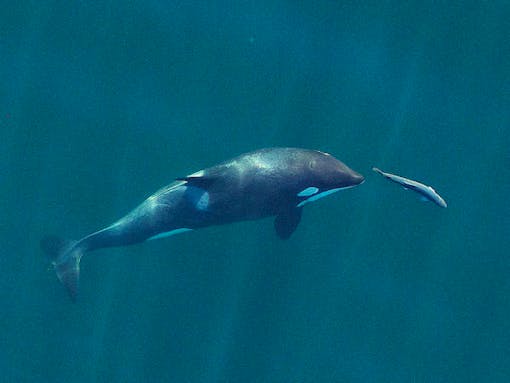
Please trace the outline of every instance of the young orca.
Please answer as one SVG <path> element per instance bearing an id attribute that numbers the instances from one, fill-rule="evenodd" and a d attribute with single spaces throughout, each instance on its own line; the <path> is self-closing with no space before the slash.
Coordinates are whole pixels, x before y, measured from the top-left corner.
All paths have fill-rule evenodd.
<path id="1" fill-rule="evenodd" d="M 378 168 L 374 167 L 371 169 L 391 181 L 401 185 L 406 189 L 410 189 L 416 192 L 421 195 L 422 199 L 426 201 L 431 201 L 442 208 L 446 208 L 447 204 L 443 198 L 431 187 L 423 184 L 419 182 L 396 175 L 384 172 Z"/>
<path id="2" fill-rule="evenodd" d="M 52 236 L 44 237 L 40 246 L 49 256 L 59 279 L 67 289 L 73 301 L 77 297 L 80 259 L 87 252 L 106 247 L 130 245 L 204 227 L 275 216 L 274 226 L 279 237 L 286 239 L 294 232 L 300 222 L 302 206 L 339 190 L 358 185 L 364 181 L 363 177 L 329 154 L 318 151 L 294 148 L 269 148 L 250 152 L 214 166 L 181 178 L 177 178 L 175 182 L 159 190 L 127 215 L 109 226 L 77 241 L 65 240 Z"/>

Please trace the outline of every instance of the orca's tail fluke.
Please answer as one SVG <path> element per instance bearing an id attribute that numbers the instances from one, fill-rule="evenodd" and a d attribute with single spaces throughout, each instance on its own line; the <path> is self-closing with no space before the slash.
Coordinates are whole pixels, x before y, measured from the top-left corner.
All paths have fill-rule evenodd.
<path id="1" fill-rule="evenodd" d="M 56 272 L 58 278 L 66 288 L 73 302 L 76 301 L 78 291 L 79 275 L 79 264 L 83 251 L 77 243 L 77 241 L 67 240 L 54 236 L 46 236 L 41 241 L 41 248 L 48 256 Z"/>

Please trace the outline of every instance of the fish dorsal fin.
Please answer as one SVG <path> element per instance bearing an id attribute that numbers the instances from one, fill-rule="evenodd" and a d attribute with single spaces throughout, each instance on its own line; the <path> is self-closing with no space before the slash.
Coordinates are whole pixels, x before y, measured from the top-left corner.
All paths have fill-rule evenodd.
<path id="1" fill-rule="evenodd" d="M 199 188 L 206 189 L 208 188 L 217 181 L 217 178 L 213 176 L 209 176 L 205 175 L 201 176 L 195 176 L 191 175 L 184 177 L 176 178 L 176 180 L 181 181 L 186 181 L 190 186 L 194 186 Z"/>
<path id="2" fill-rule="evenodd" d="M 301 219 L 302 211 L 302 207 L 290 207 L 279 213 L 276 217 L 274 223 L 275 230 L 278 236 L 282 239 L 288 239 L 296 229 Z"/>

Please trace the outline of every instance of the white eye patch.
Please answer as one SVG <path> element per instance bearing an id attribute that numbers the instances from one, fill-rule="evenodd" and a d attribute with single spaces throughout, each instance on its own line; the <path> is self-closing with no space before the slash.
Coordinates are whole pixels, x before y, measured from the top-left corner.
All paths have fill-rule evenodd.
<path id="1" fill-rule="evenodd" d="M 318 192 L 319 190 L 317 187 L 311 186 L 312 187 L 308 187 L 297 194 L 298 197 L 307 197 L 312 195 Z"/>
<path id="2" fill-rule="evenodd" d="M 301 207 L 310 202 L 312 202 L 336 192 L 342 189 L 343 188 L 336 188 L 328 190 L 325 191 L 311 196 L 305 200 L 300 202 L 297 206 L 297 207 Z"/>

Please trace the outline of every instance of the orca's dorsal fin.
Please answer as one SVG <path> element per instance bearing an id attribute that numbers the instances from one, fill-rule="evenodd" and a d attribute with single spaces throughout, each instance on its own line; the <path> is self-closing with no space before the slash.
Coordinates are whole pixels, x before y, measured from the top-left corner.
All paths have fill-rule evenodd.
<path id="1" fill-rule="evenodd" d="M 302 211 L 302 207 L 292 207 L 279 213 L 276 217 L 274 223 L 275 230 L 278 236 L 282 239 L 288 239 L 296 229 L 301 219 Z"/>
<path id="2" fill-rule="evenodd" d="M 204 175 L 205 176 L 195 176 L 191 175 L 189 176 L 176 178 L 177 181 L 186 181 L 190 186 L 194 186 L 199 188 L 206 189 L 211 186 L 211 185 L 217 181 L 216 177 Z"/>

